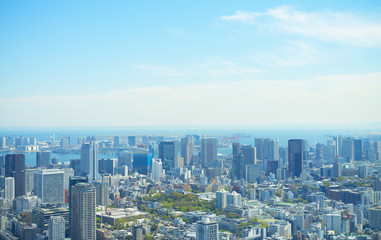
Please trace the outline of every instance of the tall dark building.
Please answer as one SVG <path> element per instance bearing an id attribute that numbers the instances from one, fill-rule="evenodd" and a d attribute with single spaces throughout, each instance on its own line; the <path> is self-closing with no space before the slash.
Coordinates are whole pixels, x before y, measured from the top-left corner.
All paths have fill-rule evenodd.
<path id="1" fill-rule="evenodd" d="M 240 143 L 233 143 L 233 174 L 235 178 L 235 179 L 239 180 L 245 178 L 245 167 L 244 156 L 241 150 Z"/>
<path id="2" fill-rule="evenodd" d="M 166 171 L 166 172 L 171 171 L 175 168 L 178 167 L 176 161 L 177 163 L 177 153 L 175 143 L 174 141 L 170 141 L 166 142 L 160 142 L 159 147 L 159 157 L 161 160 L 163 165 L 163 169 L 167 170 Z"/>
<path id="3" fill-rule="evenodd" d="M 354 152 L 354 160 L 357 161 L 361 161 L 362 159 L 362 140 L 358 139 L 354 139 L 356 140 L 353 140 Z"/>
<path id="4" fill-rule="evenodd" d="M 251 146 L 252 145 L 242 145 L 241 148 L 242 154 L 244 155 L 244 159 L 245 165 L 252 164 L 256 164 L 256 148 Z"/>
<path id="5" fill-rule="evenodd" d="M 15 197 L 18 197 L 26 194 L 26 185 L 25 176 L 26 172 L 25 163 L 25 156 L 22 154 L 7 154 L 5 158 L 5 176 L 8 177 L 13 177 L 15 180 Z"/>
<path id="6" fill-rule="evenodd" d="M 72 206 L 71 202 L 72 188 L 74 186 L 78 183 L 88 183 L 88 178 L 86 177 L 74 176 L 76 177 L 70 177 L 69 180 L 69 226 L 71 226 L 71 210 Z"/>
<path id="7" fill-rule="evenodd" d="M 51 154 L 50 151 L 38 151 L 40 152 L 36 152 L 36 166 L 39 167 L 47 167 L 50 163 L 50 158 Z"/>
<path id="8" fill-rule="evenodd" d="M 133 158 L 133 171 L 141 174 L 148 175 L 148 173 L 152 163 L 152 153 L 134 153 Z"/>
<path id="9" fill-rule="evenodd" d="M 301 139 L 292 139 L 288 141 L 288 167 L 289 175 L 292 177 L 300 177 L 300 176 L 303 171 L 303 140 Z"/>

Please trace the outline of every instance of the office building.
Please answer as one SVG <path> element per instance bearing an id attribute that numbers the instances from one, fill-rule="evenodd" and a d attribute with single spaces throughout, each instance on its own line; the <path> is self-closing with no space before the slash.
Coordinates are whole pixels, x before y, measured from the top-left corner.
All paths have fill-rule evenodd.
<path id="1" fill-rule="evenodd" d="M 65 220 L 63 217 L 59 216 L 51 216 L 49 222 L 49 240 L 65 240 Z"/>
<path id="2" fill-rule="evenodd" d="M 133 160 L 132 153 L 128 151 L 124 151 L 119 155 L 118 156 L 118 166 L 120 167 L 124 166 L 128 166 L 129 169 L 132 169 L 132 164 Z"/>
<path id="3" fill-rule="evenodd" d="M 224 189 L 220 190 L 222 191 L 217 191 L 216 194 L 216 208 L 220 209 L 224 209 L 227 205 L 227 195 L 229 192 Z"/>
<path id="4" fill-rule="evenodd" d="M 133 240 L 143 240 L 143 230 L 141 226 L 139 225 L 135 225 L 133 229 L 133 235 L 132 233 Z"/>
<path id="5" fill-rule="evenodd" d="M 71 204 L 71 238 L 78 240 L 96 240 L 96 191 L 94 186 L 90 184 L 84 183 L 78 183 L 72 187 Z"/>
<path id="6" fill-rule="evenodd" d="M 194 148 L 194 144 L 193 137 L 184 137 L 186 138 L 181 138 L 181 157 L 183 157 L 184 161 L 184 166 L 189 166 L 191 162 L 193 154 Z"/>
<path id="7" fill-rule="evenodd" d="M 4 180 L 4 198 L 9 200 L 13 201 L 15 197 L 15 181 L 13 177 L 5 177 Z"/>
<path id="8" fill-rule="evenodd" d="M 233 173 L 234 179 L 238 180 L 246 178 L 245 177 L 245 170 L 244 155 L 243 155 L 240 147 L 240 143 L 233 143 Z"/>
<path id="9" fill-rule="evenodd" d="M 196 227 L 196 240 L 218 240 L 219 238 L 219 229 L 218 224 L 219 223 L 210 221 L 210 219 L 206 217 L 204 217 L 201 222 L 197 222 Z"/>
<path id="10" fill-rule="evenodd" d="M 133 171 L 142 174 L 147 175 L 152 164 L 152 154 L 150 153 L 135 153 L 133 156 Z"/>
<path id="11" fill-rule="evenodd" d="M 98 145 L 96 142 L 92 141 L 91 142 L 83 143 L 81 149 L 81 175 L 83 176 L 87 176 L 89 181 L 98 180 L 100 179 L 100 176 L 98 172 Z"/>
<path id="12" fill-rule="evenodd" d="M 262 138 L 255 138 L 256 158 L 260 160 L 279 160 L 279 143 L 278 139 Z"/>
<path id="13" fill-rule="evenodd" d="M 7 154 L 5 158 L 5 176 L 8 177 L 13 177 L 15 181 L 15 197 L 19 197 L 20 196 L 25 195 L 26 191 L 25 170 L 25 156 L 22 154 Z"/>
<path id="14" fill-rule="evenodd" d="M 0 137 L 0 150 L 3 151 L 5 149 L 6 145 L 6 138 L 4 137 Z"/>
<path id="15" fill-rule="evenodd" d="M 160 159 L 157 159 L 153 158 L 152 161 L 152 179 L 155 181 L 160 181 L 160 180 L 163 176 L 163 174 L 162 163 Z"/>
<path id="16" fill-rule="evenodd" d="M 353 140 L 353 145 L 354 151 L 353 149 L 354 156 L 354 160 L 357 161 L 361 161 L 362 159 L 362 140 L 358 139 L 354 139 L 356 140 Z"/>
<path id="17" fill-rule="evenodd" d="M 136 136 L 128 136 L 128 145 L 132 147 L 135 146 L 136 146 L 137 142 L 136 144 Z"/>
<path id="18" fill-rule="evenodd" d="M 36 166 L 39 167 L 45 168 L 50 164 L 51 152 L 49 151 L 38 151 L 40 152 L 36 152 Z"/>
<path id="19" fill-rule="evenodd" d="M 336 234 L 340 234 L 341 232 L 341 214 L 339 213 L 331 213 L 326 215 L 325 220 L 327 230 L 331 230 L 335 231 Z"/>
<path id="20" fill-rule="evenodd" d="M 65 202 L 64 197 L 64 172 L 60 170 L 56 169 L 46 169 L 35 172 L 34 179 L 34 191 L 35 195 L 41 199 L 42 203 L 55 204 L 62 204 Z"/>
<path id="21" fill-rule="evenodd" d="M 74 177 L 70 177 L 69 180 L 69 212 L 69 227 L 71 224 L 70 225 L 71 219 L 71 210 L 72 206 L 71 201 L 72 191 L 72 187 L 76 185 L 78 183 L 88 183 L 88 181 L 87 177 L 84 177 L 76 176 Z"/>
<path id="22" fill-rule="evenodd" d="M 81 159 L 71 159 L 70 162 L 70 169 L 71 167 L 74 171 L 74 175 L 76 176 L 80 176 L 81 174 Z"/>
<path id="23" fill-rule="evenodd" d="M 98 161 L 98 165 L 99 173 L 102 174 L 107 174 L 114 175 L 114 168 L 116 167 L 117 159 L 101 159 Z"/>
<path id="24" fill-rule="evenodd" d="M 202 167 L 209 167 L 217 161 L 217 138 L 202 138 L 201 141 L 201 163 Z"/>
<path id="25" fill-rule="evenodd" d="M 66 237 L 67 235 L 68 237 L 70 228 L 69 227 L 69 208 L 63 206 L 51 205 L 43 205 L 45 206 L 40 206 L 32 208 L 32 222 L 36 224 L 42 231 L 44 230 L 48 230 L 49 228 L 50 218 L 53 217 L 62 217 L 64 220 L 64 230 Z"/>
<path id="26" fill-rule="evenodd" d="M 160 142 L 159 147 L 159 157 L 161 160 L 163 165 L 163 169 L 167 172 L 172 171 L 173 169 L 178 167 L 177 156 L 176 146 L 174 141 L 170 141 L 166 142 Z"/>
<path id="27" fill-rule="evenodd" d="M 120 145 L 120 137 L 118 136 L 114 136 L 113 140 L 114 142 L 113 146 L 115 147 L 119 147 Z"/>
<path id="28" fill-rule="evenodd" d="M 91 183 L 95 186 L 96 192 L 96 205 L 99 206 L 99 205 L 104 206 L 108 206 L 109 204 L 109 197 L 108 184 L 105 182 L 103 182 L 98 180 Z"/>
<path id="29" fill-rule="evenodd" d="M 292 139 L 288 141 L 288 166 L 289 176 L 294 177 L 300 177 L 300 176 L 303 171 L 303 140 L 301 139 Z"/>
<path id="30" fill-rule="evenodd" d="M 60 144 L 61 149 L 65 150 L 69 149 L 71 145 L 70 139 L 71 138 L 67 136 L 63 138 L 62 137 Z"/>
<path id="31" fill-rule="evenodd" d="M 245 166 L 249 164 L 256 164 L 256 148 L 251 146 L 252 145 L 241 145 L 240 147 L 243 155 L 244 157 L 244 162 Z"/>
<path id="32" fill-rule="evenodd" d="M 354 160 L 354 143 L 352 138 L 348 137 L 342 139 L 342 157 L 346 159 L 348 163 Z"/>

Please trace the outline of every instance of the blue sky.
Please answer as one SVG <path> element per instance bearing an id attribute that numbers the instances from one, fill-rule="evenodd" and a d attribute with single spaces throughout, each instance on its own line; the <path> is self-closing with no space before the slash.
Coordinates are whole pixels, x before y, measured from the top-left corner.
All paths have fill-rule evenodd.
<path id="1" fill-rule="evenodd" d="M 381 122 L 381 114 L 378 110 L 381 103 L 381 3 L 377 1 L 210 1 L 147 1 L 143 2 L 121 1 L 0 1 L 0 113 L 0 126 L 118 126 L 159 125 L 242 125 L 280 124 L 348 124 Z"/>

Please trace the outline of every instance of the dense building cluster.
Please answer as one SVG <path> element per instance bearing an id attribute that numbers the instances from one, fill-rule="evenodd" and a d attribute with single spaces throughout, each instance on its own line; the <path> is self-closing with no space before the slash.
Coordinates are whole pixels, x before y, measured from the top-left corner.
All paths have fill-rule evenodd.
<path id="1" fill-rule="evenodd" d="M 310 143 L 302 139 L 290 139 L 285 146 L 281 146 L 278 139 L 264 138 L 249 139 L 227 136 L 212 137 L 195 135 L 179 136 L 106 136 L 80 137 L 73 143 L 73 137 L 65 136 L 57 141 L 54 135 L 48 140 L 19 136 L 0 137 L 0 229 L 0 239 L 19 239 L 58 240 L 70 238 L 75 240 L 148 239 L 180 239 L 211 240 L 256 239 L 367 240 L 381 239 L 381 145 L 380 136 L 340 136 L 330 137 L 327 143 Z M 35 164 L 26 161 L 26 154 L 35 154 Z M 60 157 L 69 154 L 77 157 L 63 162 Z"/>

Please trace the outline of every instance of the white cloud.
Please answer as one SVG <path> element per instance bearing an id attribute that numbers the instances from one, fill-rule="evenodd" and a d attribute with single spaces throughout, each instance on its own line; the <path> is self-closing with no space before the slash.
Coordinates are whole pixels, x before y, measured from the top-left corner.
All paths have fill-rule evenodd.
<path id="1" fill-rule="evenodd" d="M 259 80 L 185 85 L 174 87 L 148 87 L 123 90 L 94 95 L 56 96 L 38 96 L 11 98 L 0 98 L 0 111 L 4 117 L 0 119 L 0 126 L 123 126 L 146 125 L 228 125 L 282 124 L 308 123 L 331 124 L 348 124 L 362 122 L 381 122 L 381 114 L 378 110 L 381 103 L 381 96 L 378 91 L 381 87 L 381 73 L 349 75 L 335 75 L 297 81 L 263 81 Z"/>
<path id="2" fill-rule="evenodd" d="M 282 6 L 273 9 L 269 9 L 263 12 L 251 12 L 237 11 L 235 15 L 221 17 L 223 20 L 238 21 L 257 25 L 267 31 L 276 31 L 286 33 L 291 33 L 309 37 L 328 42 L 343 43 L 367 47 L 381 47 L 381 22 L 379 16 L 372 20 L 367 19 L 368 16 L 364 16 L 334 12 L 323 11 L 319 12 L 308 12 L 298 11 L 289 6 Z"/>

